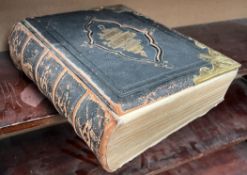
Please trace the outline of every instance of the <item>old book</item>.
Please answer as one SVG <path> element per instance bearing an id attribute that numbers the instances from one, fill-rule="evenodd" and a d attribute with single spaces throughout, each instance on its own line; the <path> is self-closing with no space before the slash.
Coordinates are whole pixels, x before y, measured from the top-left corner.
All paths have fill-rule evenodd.
<path id="1" fill-rule="evenodd" d="M 213 107 L 222 101 L 229 85 L 236 75 L 240 65 L 222 54 L 192 39 L 170 29 L 122 6 L 113 7 L 67 13 L 26 19 L 16 24 L 9 38 L 10 53 L 14 64 L 36 83 L 41 92 L 47 96 L 61 115 L 65 116 L 74 128 L 75 132 L 83 139 L 95 154 L 102 165 L 108 171 L 114 171 L 150 147 L 156 144 L 169 135 L 190 122 L 206 113 Z"/>

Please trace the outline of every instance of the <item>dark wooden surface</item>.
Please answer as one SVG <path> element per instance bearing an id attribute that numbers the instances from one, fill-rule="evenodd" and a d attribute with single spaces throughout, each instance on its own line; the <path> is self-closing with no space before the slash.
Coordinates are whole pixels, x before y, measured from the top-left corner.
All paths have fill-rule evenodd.
<path id="1" fill-rule="evenodd" d="M 57 114 L 51 103 L 38 91 L 34 84 L 19 71 L 15 69 L 11 61 L 7 52 L 0 53 L 0 130 L 0 138 L 15 134 L 19 132 L 23 132 L 25 130 L 31 130 L 34 128 L 38 128 L 58 123 L 63 122 L 63 118 L 56 116 Z M 240 71 L 240 75 L 247 74 L 247 68 L 247 19 L 240 20 L 237 20 L 191 26 L 182 27 L 175 29 L 202 42 L 236 60 L 242 64 Z"/>
<path id="2" fill-rule="evenodd" d="M 189 162 L 223 149 L 232 145 L 238 143 L 247 139 L 247 83 L 246 79 L 243 78 L 235 80 L 227 94 L 225 101 L 211 111 L 205 116 L 191 123 L 161 142 L 157 145 L 151 148 L 120 169 L 114 174 L 144 174 L 148 173 L 153 174 L 164 172 L 170 169 L 175 168 Z M 0 173 L 9 175 L 20 174 L 75 174 L 79 175 L 86 174 L 107 174 L 100 166 L 94 156 L 87 147 L 75 134 L 72 128 L 68 123 L 59 125 L 28 133 L 0 140 Z"/>
<path id="3" fill-rule="evenodd" d="M 7 52 L 3 52 L 5 53 L 0 53 L 0 138 L 12 133 L 19 131 L 27 130 L 31 128 L 38 127 L 45 125 L 53 124 L 59 122 L 61 122 L 60 117 L 54 116 L 58 114 L 57 113 L 50 102 L 43 96 L 32 82 L 21 72 L 16 69 L 12 63 Z"/>
<path id="4" fill-rule="evenodd" d="M 214 154 L 212 154 L 201 159 L 196 161 L 193 161 L 180 167 L 170 170 L 169 171 L 160 173 L 160 175 L 246 175 L 247 173 L 247 141 L 227 149 L 222 150 Z"/>
<path id="5" fill-rule="evenodd" d="M 234 59 L 242 64 L 242 66 L 240 69 L 240 75 L 246 75 L 247 73 L 247 22 L 247 18 L 243 19 L 235 20 L 219 22 L 207 24 L 189 26 L 177 28 L 175 29 L 182 33 L 188 36 L 190 36 L 207 45 L 212 48 L 213 48 L 230 57 Z"/>
<path id="6" fill-rule="evenodd" d="M 0 128 L 15 123 L 26 121 L 32 119 L 38 118 L 45 115 L 57 114 L 52 106 L 52 105 L 39 91 L 36 87 L 23 73 L 19 71 L 15 68 L 6 52 L 0 54 L 0 96 L 1 100 L 0 107 Z"/>

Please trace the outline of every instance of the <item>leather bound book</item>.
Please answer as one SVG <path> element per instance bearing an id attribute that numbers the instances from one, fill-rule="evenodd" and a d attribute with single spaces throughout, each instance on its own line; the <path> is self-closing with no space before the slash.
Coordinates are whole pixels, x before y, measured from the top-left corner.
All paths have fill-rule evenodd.
<path id="1" fill-rule="evenodd" d="M 137 13 L 122 6 L 115 6 L 85 11 L 80 11 L 25 19 L 15 25 L 9 39 L 10 53 L 13 61 L 17 68 L 22 70 L 30 79 L 34 81 L 39 89 L 53 104 L 59 113 L 68 119 L 76 132 L 87 144 L 97 157 L 105 170 L 114 171 L 150 147 L 156 144 L 169 135 L 193 120 L 201 116 L 222 101 L 231 82 L 236 75 L 240 64 L 191 38 L 187 37 Z"/>

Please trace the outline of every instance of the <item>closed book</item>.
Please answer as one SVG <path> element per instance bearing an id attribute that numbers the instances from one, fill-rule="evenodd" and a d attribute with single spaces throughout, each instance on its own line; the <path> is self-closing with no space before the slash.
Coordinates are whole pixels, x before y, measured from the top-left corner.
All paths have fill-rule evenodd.
<path id="1" fill-rule="evenodd" d="M 9 39 L 9 45 L 11 57 L 16 67 L 22 70 L 36 84 L 39 89 L 53 104 L 59 113 L 70 122 L 78 136 L 82 138 L 94 153 L 106 171 L 114 171 L 150 147 L 156 144 L 169 135 L 190 122 L 206 113 L 213 107 L 222 101 L 229 86 L 236 75 L 240 64 L 191 38 L 185 36 L 131 10 L 122 6 L 114 6 L 105 8 L 59 14 L 25 19 L 15 25 Z"/>

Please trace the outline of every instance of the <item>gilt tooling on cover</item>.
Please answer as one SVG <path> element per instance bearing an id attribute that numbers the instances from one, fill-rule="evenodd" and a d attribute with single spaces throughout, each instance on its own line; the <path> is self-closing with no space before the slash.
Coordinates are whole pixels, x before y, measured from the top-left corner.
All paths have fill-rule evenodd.
<path id="1" fill-rule="evenodd" d="M 174 93 L 194 84 L 193 78 L 200 74 L 201 67 L 212 68 L 211 63 L 205 60 L 200 58 L 201 53 L 205 55 L 209 52 L 207 48 L 197 47 L 194 41 L 170 30 L 142 16 L 138 16 L 131 11 L 105 9 L 101 10 L 96 10 L 75 12 L 66 14 L 61 14 L 30 19 L 23 21 L 24 25 L 30 28 L 33 33 L 38 33 L 37 36 L 42 36 L 56 49 L 61 53 L 59 56 L 64 58 L 60 60 L 77 75 L 81 79 L 85 81 L 95 93 L 99 95 L 106 104 L 116 113 L 120 115 L 139 106 L 146 104 L 160 98 Z"/>

